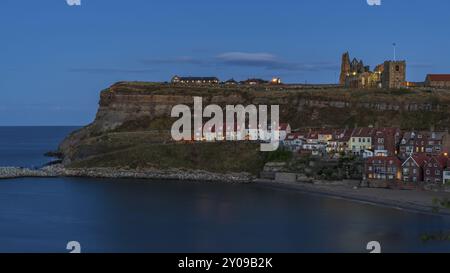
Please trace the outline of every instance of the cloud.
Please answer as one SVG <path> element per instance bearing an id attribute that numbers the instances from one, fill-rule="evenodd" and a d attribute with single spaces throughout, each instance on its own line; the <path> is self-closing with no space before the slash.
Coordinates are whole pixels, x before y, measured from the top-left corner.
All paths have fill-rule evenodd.
<path id="1" fill-rule="evenodd" d="M 79 73 L 102 74 L 142 74 L 151 73 L 157 71 L 154 69 L 126 69 L 106 68 L 72 68 L 68 70 L 70 71 L 68 72 Z"/>
<path id="2" fill-rule="evenodd" d="M 199 58 L 188 56 L 169 58 L 144 59 L 140 61 L 142 64 L 149 65 L 193 65 L 193 66 L 210 68 L 211 67 L 220 68 L 226 66 L 239 67 L 246 67 L 259 68 L 271 71 L 280 71 L 303 72 L 329 70 L 339 70 L 340 65 L 336 63 L 318 62 L 313 63 L 291 62 L 284 61 L 274 54 L 266 53 L 233 52 L 232 52 L 224 52 L 213 57 Z"/>
<path id="3" fill-rule="evenodd" d="M 223 53 L 217 56 L 217 60 L 218 59 L 228 64 L 239 65 L 259 66 L 264 65 L 270 65 L 278 63 L 277 56 L 267 53 L 256 53 L 234 52 L 229 52 L 227 53 Z"/>
<path id="4" fill-rule="evenodd" d="M 280 59 L 276 56 L 272 54 L 268 53 L 256 53 L 234 52 L 230 52 L 226 53 L 223 53 L 215 57 L 224 64 L 228 65 L 239 66 L 257 67 L 264 68 L 268 70 L 275 70 L 298 71 L 310 71 L 331 70 L 338 69 L 340 65 L 333 63 L 328 63 L 324 62 L 320 63 L 312 63 L 290 62 L 284 61 Z"/>
<path id="5" fill-rule="evenodd" d="M 175 64 L 180 65 L 178 64 L 199 65 L 210 65 L 209 61 L 188 56 L 182 56 L 180 57 L 173 58 L 169 58 L 163 59 L 165 58 L 148 59 L 144 59 L 140 61 L 142 63 L 148 65 L 158 65 L 171 64 Z"/>

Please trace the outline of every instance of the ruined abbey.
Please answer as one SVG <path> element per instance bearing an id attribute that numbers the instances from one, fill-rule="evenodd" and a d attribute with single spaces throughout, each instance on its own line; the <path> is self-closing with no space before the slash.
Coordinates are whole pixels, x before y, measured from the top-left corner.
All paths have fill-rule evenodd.
<path id="1" fill-rule="evenodd" d="M 385 61 L 383 64 L 377 65 L 373 71 L 371 71 L 369 66 L 364 65 L 363 61 L 355 58 L 350 62 L 350 56 L 348 52 L 345 52 L 342 57 L 341 73 L 340 78 L 340 84 L 348 88 L 400 88 L 404 86 L 406 82 L 406 61 Z"/>

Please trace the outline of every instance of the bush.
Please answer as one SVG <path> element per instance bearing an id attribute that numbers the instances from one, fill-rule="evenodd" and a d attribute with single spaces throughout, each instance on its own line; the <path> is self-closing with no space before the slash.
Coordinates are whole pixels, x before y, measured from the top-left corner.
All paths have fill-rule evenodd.
<path id="1" fill-rule="evenodd" d="M 286 162 L 291 160 L 293 156 L 292 152 L 284 149 L 279 149 L 277 150 L 272 152 L 264 153 L 266 154 L 265 161 L 268 162 Z"/>

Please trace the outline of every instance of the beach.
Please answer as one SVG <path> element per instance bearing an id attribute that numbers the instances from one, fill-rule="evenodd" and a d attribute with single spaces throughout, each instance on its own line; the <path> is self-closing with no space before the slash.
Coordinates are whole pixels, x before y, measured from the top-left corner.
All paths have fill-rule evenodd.
<path id="1" fill-rule="evenodd" d="M 275 182 L 272 180 L 267 180 L 259 179 L 254 182 L 266 187 L 270 187 L 275 189 L 290 190 L 295 190 L 306 193 L 340 199 L 344 199 L 357 202 L 403 210 L 411 211 L 430 214 L 436 214 L 444 216 L 450 216 L 450 209 L 441 208 L 436 212 L 436 207 L 433 203 L 434 198 L 443 199 L 450 198 L 450 193 L 439 191 L 439 192 L 420 190 L 401 190 L 378 188 L 354 187 L 343 184 L 329 184 L 323 183 L 319 185 L 318 184 L 295 182 Z"/>

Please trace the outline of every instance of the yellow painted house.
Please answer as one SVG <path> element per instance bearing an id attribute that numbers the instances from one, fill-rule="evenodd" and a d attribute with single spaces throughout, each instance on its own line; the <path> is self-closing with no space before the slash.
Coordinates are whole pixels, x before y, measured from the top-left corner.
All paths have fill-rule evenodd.
<path id="1" fill-rule="evenodd" d="M 350 138 L 348 146 L 349 152 L 353 153 L 355 155 L 361 155 L 366 150 L 371 150 L 372 148 L 372 142 L 373 128 L 356 128 Z"/>

